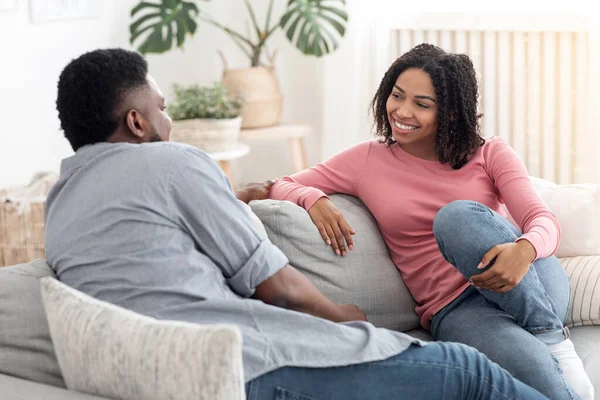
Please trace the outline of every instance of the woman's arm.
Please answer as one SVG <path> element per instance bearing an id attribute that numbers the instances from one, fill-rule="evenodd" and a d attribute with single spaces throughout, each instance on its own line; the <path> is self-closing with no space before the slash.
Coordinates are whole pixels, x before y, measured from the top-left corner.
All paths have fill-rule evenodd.
<path id="1" fill-rule="evenodd" d="M 534 190 L 531 184 L 525 167 L 514 150 L 504 142 L 501 138 L 495 137 L 486 146 L 483 151 L 488 175 L 492 178 L 501 198 L 505 203 L 510 213 L 523 233 L 514 243 L 507 243 L 496 245 L 483 256 L 478 268 L 486 268 L 494 261 L 493 265 L 484 272 L 471 277 L 471 281 L 477 288 L 500 292 L 508 292 L 519 283 L 528 272 L 532 262 L 539 258 L 545 258 L 551 256 L 556 251 L 560 238 L 560 230 L 557 220 Z"/>
<path id="2" fill-rule="evenodd" d="M 328 194 L 341 193 L 358 196 L 358 189 L 365 167 L 372 142 L 368 141 L 356 145 L 335 155 L 326 161 L 289 177 L 285 177 L 271 188 L 268 195 L 271 199 L 291 201 L 306 209 L 325 242 L 332 247 L 336 255 L 346 256 L 346 246 L 352 251 L 354 246 L 352 236 L 355 232 L 348 224 L 339 210 L 327 197 Z"/>
<path id="3" fill-rule="evenodd" d="M 554 254 L 558 247 L 561 236 L 560 228 L 556 218 L 533 188 L 527 170 L 517 154 L 502 138 L 494 137 L 485 150 L 484 156 L 487 170 L 508 210 L 523 234 L 518 240 L 525 239 L 530 242 L 536 252 L 535 259 L 548 257 Z"/>
<path id="4" fill-rule="evenodd" d="M 335 155 L 322 163 L 290 176 L 286 176 L 272 187 L 269 193 L 269 198 L 277 200 L 285 200 L 290 201 L 308 210 L 312 207 L 319 198 L 335 193 L 342 193 L 356 196 L 359 184 L 367 159 L 372 141 L 366 141 L 351 147 Z"/>

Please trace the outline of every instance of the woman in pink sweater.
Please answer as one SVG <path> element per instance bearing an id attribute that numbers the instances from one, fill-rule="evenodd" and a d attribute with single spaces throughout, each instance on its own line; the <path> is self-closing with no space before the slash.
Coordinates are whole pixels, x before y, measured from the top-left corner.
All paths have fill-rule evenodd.
<path id="1" fill-rule="evenodd" d="M 326 195 L 342 192 L 360 198 L 375 217 L 394 262 L 415 299 L 423 328 L 429 329 L 436 340 L 460 342 L 477 348 L 522 381 L 553 399 L 593 398 L 593 388 L 563 324 L 569 303 L 569 282 L 562 267 L 554 256 L 560 239 L 560 229 L 556 219 L 532 188 L 525 167 L 515 152 L 499 137 L 484 140 L 480 135 L 477 110 L 477 81 L 472 63 L 466 55 L 449 54 L 435 46 L 424 44 L 416 47 L 395 61 L 384 76 L 372 103 L 378 139 L 360 143 L 311 168 L 281 180 L 272 187 L 269 198 L 291 201 L 305 208 L 324 239 L 338 255 L 344 256 L 354 248 L 353 230 Z M 519 229 L 509 223 L 503 210 L 505 204 Z"/>

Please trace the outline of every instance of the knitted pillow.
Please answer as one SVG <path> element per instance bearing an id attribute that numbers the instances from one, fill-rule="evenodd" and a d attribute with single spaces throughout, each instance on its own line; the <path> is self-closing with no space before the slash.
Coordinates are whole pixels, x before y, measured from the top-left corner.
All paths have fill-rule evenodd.
<path id="1" fill-rule="evenodd" d="M 176 400 L 203 399 L 226 400 L 241 400 L 245 398 L 242 361 L 241 336 L 236 327 L 217 325 L 201 325 L 181 322 L 156 320 L 92 298 L 52 278 L 43 278 L 41 282 L 42 298 L 57 358 L 68 389 L 117 399 L 130 400 L 138 399 L 153 400 L 167 399 Z"/>

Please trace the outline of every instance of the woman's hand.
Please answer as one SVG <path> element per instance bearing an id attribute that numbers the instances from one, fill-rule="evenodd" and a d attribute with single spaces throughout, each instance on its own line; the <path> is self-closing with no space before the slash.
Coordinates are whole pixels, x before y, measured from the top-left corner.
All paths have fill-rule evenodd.
<path id="1" fill-rule="evenodd" d="M 513 243 L 508 243 L 495 246 L 489 252 L 485 254 L 478 268 L 483 269 L 491 263 L 493 263 L 492 267 L 480 274 L 471 277 L 471 281 L 477 288 L 506 293 L 518 284 L 529 270 L 531 263 L 536 259 L 536 252 L 534 246 L 527 240 L 523 239 Z"/>
<path id="2" fill-rule="evenodd" d="M 247 184 L 244 188 L 239 190 L 235 192 L 236 197 L 241 201 L 247 204 L 253 200 L 262 200 L 267 199 L 269 191 L 274 184 L 279 181 L 276 179 L 272 179 L 262 183 L 251 183 Z"/>
<path id="3" fill-rule="evenodd" d="M 330 199 L 326 197 L 322 197 L 314 203 L 308 212 L 313 222 L 317 227 L 324 241 L 331 246 L 336 254 L 346 256 L 346 243 L 349 250 L 353 250 L 353 243 L 352 236 L 356 233 L 348 224 L 336 206 L 332 203 Z"/>

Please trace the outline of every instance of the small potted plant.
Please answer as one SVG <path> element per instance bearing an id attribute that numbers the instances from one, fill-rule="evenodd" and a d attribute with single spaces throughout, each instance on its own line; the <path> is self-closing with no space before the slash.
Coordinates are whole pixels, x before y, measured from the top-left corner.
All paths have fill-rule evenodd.
<path id="1" fill-rule="evenodd" d="M 242 121 L 240 111 L 242 102 L 238 99 L 228 97 L 227 91 L 221 82 L 217 82 L 211 87 L 202 87 L 198 85 L 193 85 L 185 87 L 177 84 L 173 84 L 173 89 L 175 96 L 175 101 L 169 107 L 169 113 L 174 122 L 170 140 L 189 144 L 208 152 L 220 152 L 229 150 L 237 144 Z"/>

